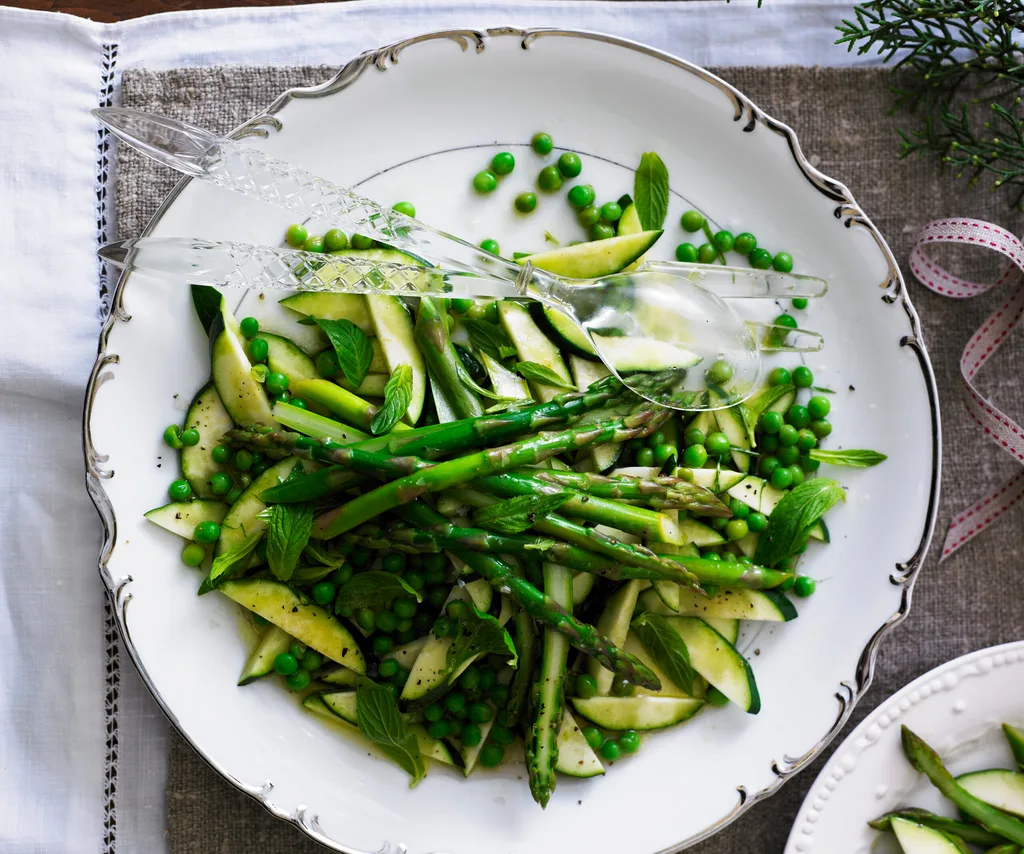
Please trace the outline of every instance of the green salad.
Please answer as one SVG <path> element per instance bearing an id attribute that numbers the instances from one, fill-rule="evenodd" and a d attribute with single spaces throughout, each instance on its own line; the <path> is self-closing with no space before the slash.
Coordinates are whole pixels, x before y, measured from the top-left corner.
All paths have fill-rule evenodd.
<path id="1" fill-rule="evenodd" d="M 211 380 L 195 393 L 184 424 L 167 427 L 163 441 L 180 452 L 181 477 L 169 486 L 171 502 L 146 513 L 147 519 L 185 539 L 182 562 L 203 572 L 199 593 L 219 592 L 243 606 L 260 635 L 240 673 L 239 685 L 278 678 L 306 710 L 370 741 L 418 782 L 431 760 L 469 774 L 524 756 L 533 798 L 546 806 L 559 775 L 591 778 L 640 748 L 643 733 L 682 723 L 707 706 L 735 705 L 753 715 L 761 708 L 754 670 L 736 646 L 744 620 L 784 622 L 798 617 L 793 598 L 815 593 L 815 579 L 798 571 L 808 543 L 828 543 L 825 514 L 846 496 L 838 481 L 817 474 L 820 465 L 869 467 L 885 459 L 880 453 L 819 448 L 832 431 L 830 389 L 818 388 L 807 366 L 775 367 L 763 388 L 742 405 L 694 414 L 661 408 L 625 390 L 567 318 L 536 303 L 301 292 L 284 298 L 275 318 L 235 317 L 216 288 L 194 286 L 192 302 L 210 341 Z M 667 226 L 669 173 L 656 153 L 644 154 L 629 192 L 604 202 L 584 179 L 585 162 L 572 151 L 557 152 L 549 135 L 537 134 L 523 156 L 535 162 L 536 186 L 517 195 L 510 216 L 539 216 L 546 204 L 572 204 L 583 232 L 578 242 L 510 256 L 565 275 L 613 273 L 640 263 L 650 243 L 634 236 L 654 232 L 681 239 L 674 256 L 684 261 L 793 269 L 791 255 L 761 248 L 752 233 L 714 232 L 698 210 Z M 353 255 L 423 265 L 421 260 L 334 227 L 320 236 L 295 223 L 285 233 L 287 244 L 331 257 Z M 503 150 L 471 182 L 481 195 L 514 178 L 516 158 Z M 731 366 L 721 360 L 701 368 L 713 382 L 727 383 Z M 492 235 L 479 244 L 489 252 L 503 251 Z M 788 310 L 775 323 L 797 327 Z M 416 215 L 405 200 L 394 209 Z"/>

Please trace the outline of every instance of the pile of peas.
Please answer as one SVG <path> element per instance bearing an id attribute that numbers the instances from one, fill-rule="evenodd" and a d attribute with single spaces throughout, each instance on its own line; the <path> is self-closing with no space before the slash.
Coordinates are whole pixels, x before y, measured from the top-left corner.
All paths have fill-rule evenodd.
<path id="1" fill-rule="evenodd" d="M 351 238 L 344 232 L 336 228 L 330 229 L 323 235 L 311 235 L 303 224 L 292 224 L 286 229 L 285 238 L 288 245 L 294 248 L 317 253 L 341 251 L 350 248 L 358 250 L 366 250 L 378 245 L 374 239 L 364 235 L 354 234 Z M 413 204 L 407 201 L 399 201 L 392 206 L 392 210 L 410 217 L 416 217 L 416 210 Z"/>
<path id="2" fill-rule="evenodd" d="M 622 756 L 635 753 L 640 748 L 640 738 L 637 732 L 633 730 L 622 731 L 616 735 L 607 735 L 598 727 L 590 726 L 582 729 L 582 734 L 592 749 L 598 752 L 606 761 L 615 761 Z M 598 688 L 596 679 L 588 673 L 578 673 L 572 681 L 572 690 L 574 695 L 583 699 L 588 699 L 595 696 Z M 617 679 L 613 682 L 612 693 L 617 696 L 627 696 L 633 693 L 634 686 L 621 680 Z"/>
<path id="3" fill-rule="evenodd" d="M 568 202 L 577 212 L 577 219 L 587 231 L 590 240 L 606 239 L 616 235 L 616 224 L 621 217 L 626 198 L 595 205 L 596 193 L 591 184 L 576 184 L 567 191 Z M 552 194 L 561 190 L 565 181 L 579 178 L 583 168 L 579 154 L 565 150 L 556 161 L 541 168 L 535 180 L 540 193 Z M 472 180 L 473 187 L 478 193 L 489 194 L 498 188 L 499 178 L 511 174 L 515 167 L 515 158 L 510 152 L 499 152 L 493 157 L 489 168 L 477 173 Z M 515 210 L 524 214 L 532 213 L 538 206 L 538 197 L 533 191 L 523 191 L 516 196 L 513 203 Z M 531 147 L 538 154 L 546 158 L 555 148 L 551 135 L 540 131 L 531 138 Z M 480 243 L 482 249 L 498 255 L 498 243 L 491 238 Z"/>
<path id="4" fill-rule="evenodd" d="M 294 691 L 301 691 L 308 687 L 311 681 L 311 674 L 320 668 L 324 662 L 323 655 L 297 642 L 292 644 L 287 652 L 281 653 L 275 657 L 273 665 L 276 672 L 284 677 L 287 687 Z"/>
<path id="5" fill-rule="evenodd" d="M 695 210 L 689 210 L 682 215 L 680 223 L 684 231 L 691 233 L 703 232 L 708 241 L 699 246 L 686 242 L 679 244 L 675 251 L 676 259 L 681 262 L 692 263 L 712 263 L 729 252 L 734 251 L 747 257 L 752 267 L 756 269 L 772 269 L 785 273 L 791 272 L 793 268 L 793 258 L 789 253 L 783 252 L 773 254 L 767 250 L 758 246 L 756 237 L 747 231 L 735 236 L 730 232 L 723 229 L 713 234 L 704 215 Z M 806 301 L 801 299 L 803 305 L 798 307 L 806 307 Z"/>

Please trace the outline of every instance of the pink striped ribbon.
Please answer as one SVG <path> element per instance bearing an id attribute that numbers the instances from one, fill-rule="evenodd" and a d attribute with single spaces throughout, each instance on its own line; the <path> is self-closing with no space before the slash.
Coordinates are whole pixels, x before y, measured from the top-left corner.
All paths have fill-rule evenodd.
<path id="1" fill-rule="evenodd" d="M 1024 429 L 988 402 L 975 388 L 973 380 L 980 369 L 1006 339 L 1024 313 L 1024 244 L 1014 235 L 995 225 L 978 220 L 957 218 L 933 221 L 923 228 L 910 255 L 910 268 L 920 282 L 934 292 L 953 298 L 964 299 L 979 295 L 998 285 L 1009 285 L 1011 289 L 1005 301 L 972 336 L 962 354 L 960 364 L 963 381 L 963 394 L 968 414 L 990 439 L 1008 452 L 1020 463 L 1024 464 Z M 1024 468 L 1009 481 L 954 517 L 947 533 L 940 560 L 944 559 L 986 528 L 1024 497 Z M 976 246 L 995 251 L 1007 257 L 1010 262 L 995 282 L 986 284 L 967 281 L 950 274 L 927 258 L 926 246 L 937 243 L 956 243 Z"/>

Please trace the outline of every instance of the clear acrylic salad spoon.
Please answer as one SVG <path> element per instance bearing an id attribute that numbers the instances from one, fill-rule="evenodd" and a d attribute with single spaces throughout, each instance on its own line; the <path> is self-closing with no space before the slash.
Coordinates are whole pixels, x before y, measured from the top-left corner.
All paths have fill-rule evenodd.
<path id="1" fill-rule="evenodd" d="M 424 268 L 247 244 L 214 242 L 196 238 L 138 238 L 105 247 L 101 255 L 119 266 L 200 283 L 409 295 L 536 299 L 565 313 L 584 332 L 605 364 L 633 391 L 661 405 L 685 410 L 718 409 L 740 402 L 757 389 L 762 373 L 761 349 L 805 351 L 821 349 L 823 339 L 814 332 L 746 323 L 721 296 L 745 298 L 819 297 L 827 290 L 824 280 L 755 270 L 658 262 L 598 279 L 571 279 L 503 259 L 248 146 L 175 120 L 123 108 L 102 108 L 93 112 L 118 137 L 158 161 L 185 174 L 319 220 L 348 227 L 395 247 L 440 263 L 445 269 Z"/>

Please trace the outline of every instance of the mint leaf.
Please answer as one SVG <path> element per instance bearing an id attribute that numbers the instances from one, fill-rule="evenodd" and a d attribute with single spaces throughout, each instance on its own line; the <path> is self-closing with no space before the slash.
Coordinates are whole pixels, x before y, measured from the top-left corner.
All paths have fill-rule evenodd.
<path id="1" fill-rule="evenodd" d="M 634 192 L 636 209 L 643 230 L 652 230 L 661 229 L 667 216 L 669 195 L 669 178 L 667 168 L 659 156 L 652 151 L 642 154 L 640 164 L 636 171 L 634 181 Z"/>
<path id="2" fill-rule="evenodd" d="M 422 595 L 411 587 L 399 576 L 389 572 L 379 571 L 369 571 L 356 574 L 339 589 L 335 603 L 335 613 L 339 613 L 345 607 L 357 610 L 362 608 L 384 606 L 399 597 L 415 598 L 417 602 L 422 602 Z"/>
<path id="3" fill-rule="evenodd" d="M 306 566 L 296 568 L 291 576 L 290 581 L 293 585 L 305 585 L 314 584 L 324 579 L 335 570 L 329 566 Z"/>
<path id="4" fill-rule="evenodd" d="M 252 533 L 233 548 L 216 557 L 213 562 L 208 576 L 203 582 L 199 590 L 200 596 L 216 588 L 218 584 L 233 577 L 246 567 L 249 556 L 263 536 L 263 530 Z"/>
<path id="5" fill-rule="evenodd" d="M 221 312 L 222 295 L 214 287 L 192 284 L 191 289 L 192 300 L 197 315 L 205 332 L 208 334 L 214 318 Z"/>
<path id="6" fill-rule="evenodd" d="M 358 727 L 363 735 L 376 745 L 412 777 L 410 787 L 415 787 L 426 773 L 425 765 L 421 756 L 416 736 L 410 731 L 399 710 L 396 698 L 389 690 L 365 677 L 360 677 L 356 691 Z"/>
<path id="7" fill-rule="evenodd" d="M 368 337 L 358 326 L 346 319 L 330 320 L 314 317 L 313 319 L 326 335 L 334 349 L 345 377 L 354 388 L 360 385 L 368 372 L 373 356 L 372 346 Z"/>
<path id="8" fill-rule="evenodd" d="M 309 541 L 314 515 L 310 504 L 275 504 L 267 510 L 268 524 L 267 559 L 271 571 L 278 580 L 287 581 L 291 579 L 303 550 Z"/>
<path id="9" fill-rule="evenodd" d="M 480 655 L 497 654 L 509 656 L 509 665 L 515 669 L 519 663 L 516 648 L 509 634 L 495 618 L 480 611 L 471 605 L 471 611 L 464 611 L 464 616 L 459 622 L 457 637 L 447 653 L 447 666 L 449 673 L 449 682 L 453 681 L 461 664 Z"/>
<path id="10" fill-rule="evenodd" d="M 841 501 L 845 501 L 845 492 L 836 481 L 824 478 L 814 478 L 793 489 L 782 498 L 769 517 L 767 525 L 761 534 L 754 558 L 756 564 L 773 567 L 786 558 L 798 552 L 807 542 L 811 530 L 828 510 Z"/>
<path id="11" fill-rule="evenodd" d="M 761 415 L 788 393 L 795 390 L 795 386 L 791 384 L 781 384 L 770 387 L 754 398 L 743 403 L 739 404 L 739 410 L 743 418 L 744 426 L 749 437 L 753 438 L 755 429 Z"/>
<path id="12" fill-rule="evenodd" d="M 408 409 L 411 398 L 413 381 L 411 367 L 406 364 L 400 364 L 394 370 L 385 386 L 384 401 L 372 418 L 370 427 L 372 435 L 379 435 L 390 431 L 401 419 Z"/>
<path id="13" fill-rule="evenodd" d="M 345 563 L 346 559 L 345 555 L 332 553 L 315 542 L 308 542 L 303 551 L 304 556 L 314 563 L 325 566 L 331 569 L 336 569 Z"/>
<path id="14" fill-rule="evenodd" d="M 564 389 L 575 390 L 575 386 L 561 377 L 552 370 L 538 363 L 527 361 L 516 362 L 514 370 L 525 379 L 534 381 Z"/>
<path id="15" fill-rule="evenodd" d="M 812 460 L 837 466 L 841 466 L 862 468 L 871 467 L 887 460 L 887 455 L 875 451 L 855 449 L 847 450 L 835 450 L 813 449 L 807 453 Z"/>
<path id="16" fill-rule="evenodd" d="M 500 361 L 515 355 L 517 351 L 502 328 L 485 320 L 476 318 L 462 317 L 460 322 L 466 330 L 474 347 L 492 358 Z"/>
<path id="17" fill-rule="evenodd" d="M 525 495 L 503 500 L 489 506 L 477 510 L 473 515 L 473 521 L 479 526 L 489 528 L 503 534 L 515 534 L 525 531 L 538 521 L 559 508 L 573 496 L 567 492 L 562 494 L 546 495 Z"/>
<path id="18" fill-rule="evenodd" d="M 645 612 L 633 620 L 631 626 L 644 647 L 654 659 L 657 665 L 679 689 L 688 694 L 693 694 L 694 673 L 686 645 L 667 617 L 649 612 Z"/>
<path id="19" fill-rule="evenodd" d="M 504 397 L 490 389 L 482 387 L 474 380 L 460 360 L 456 364 L 456 372 L 459 379 L 466 387 L 487 399 L 498 401 L 499 403 L 508 404 L 516 399 Z"/>

